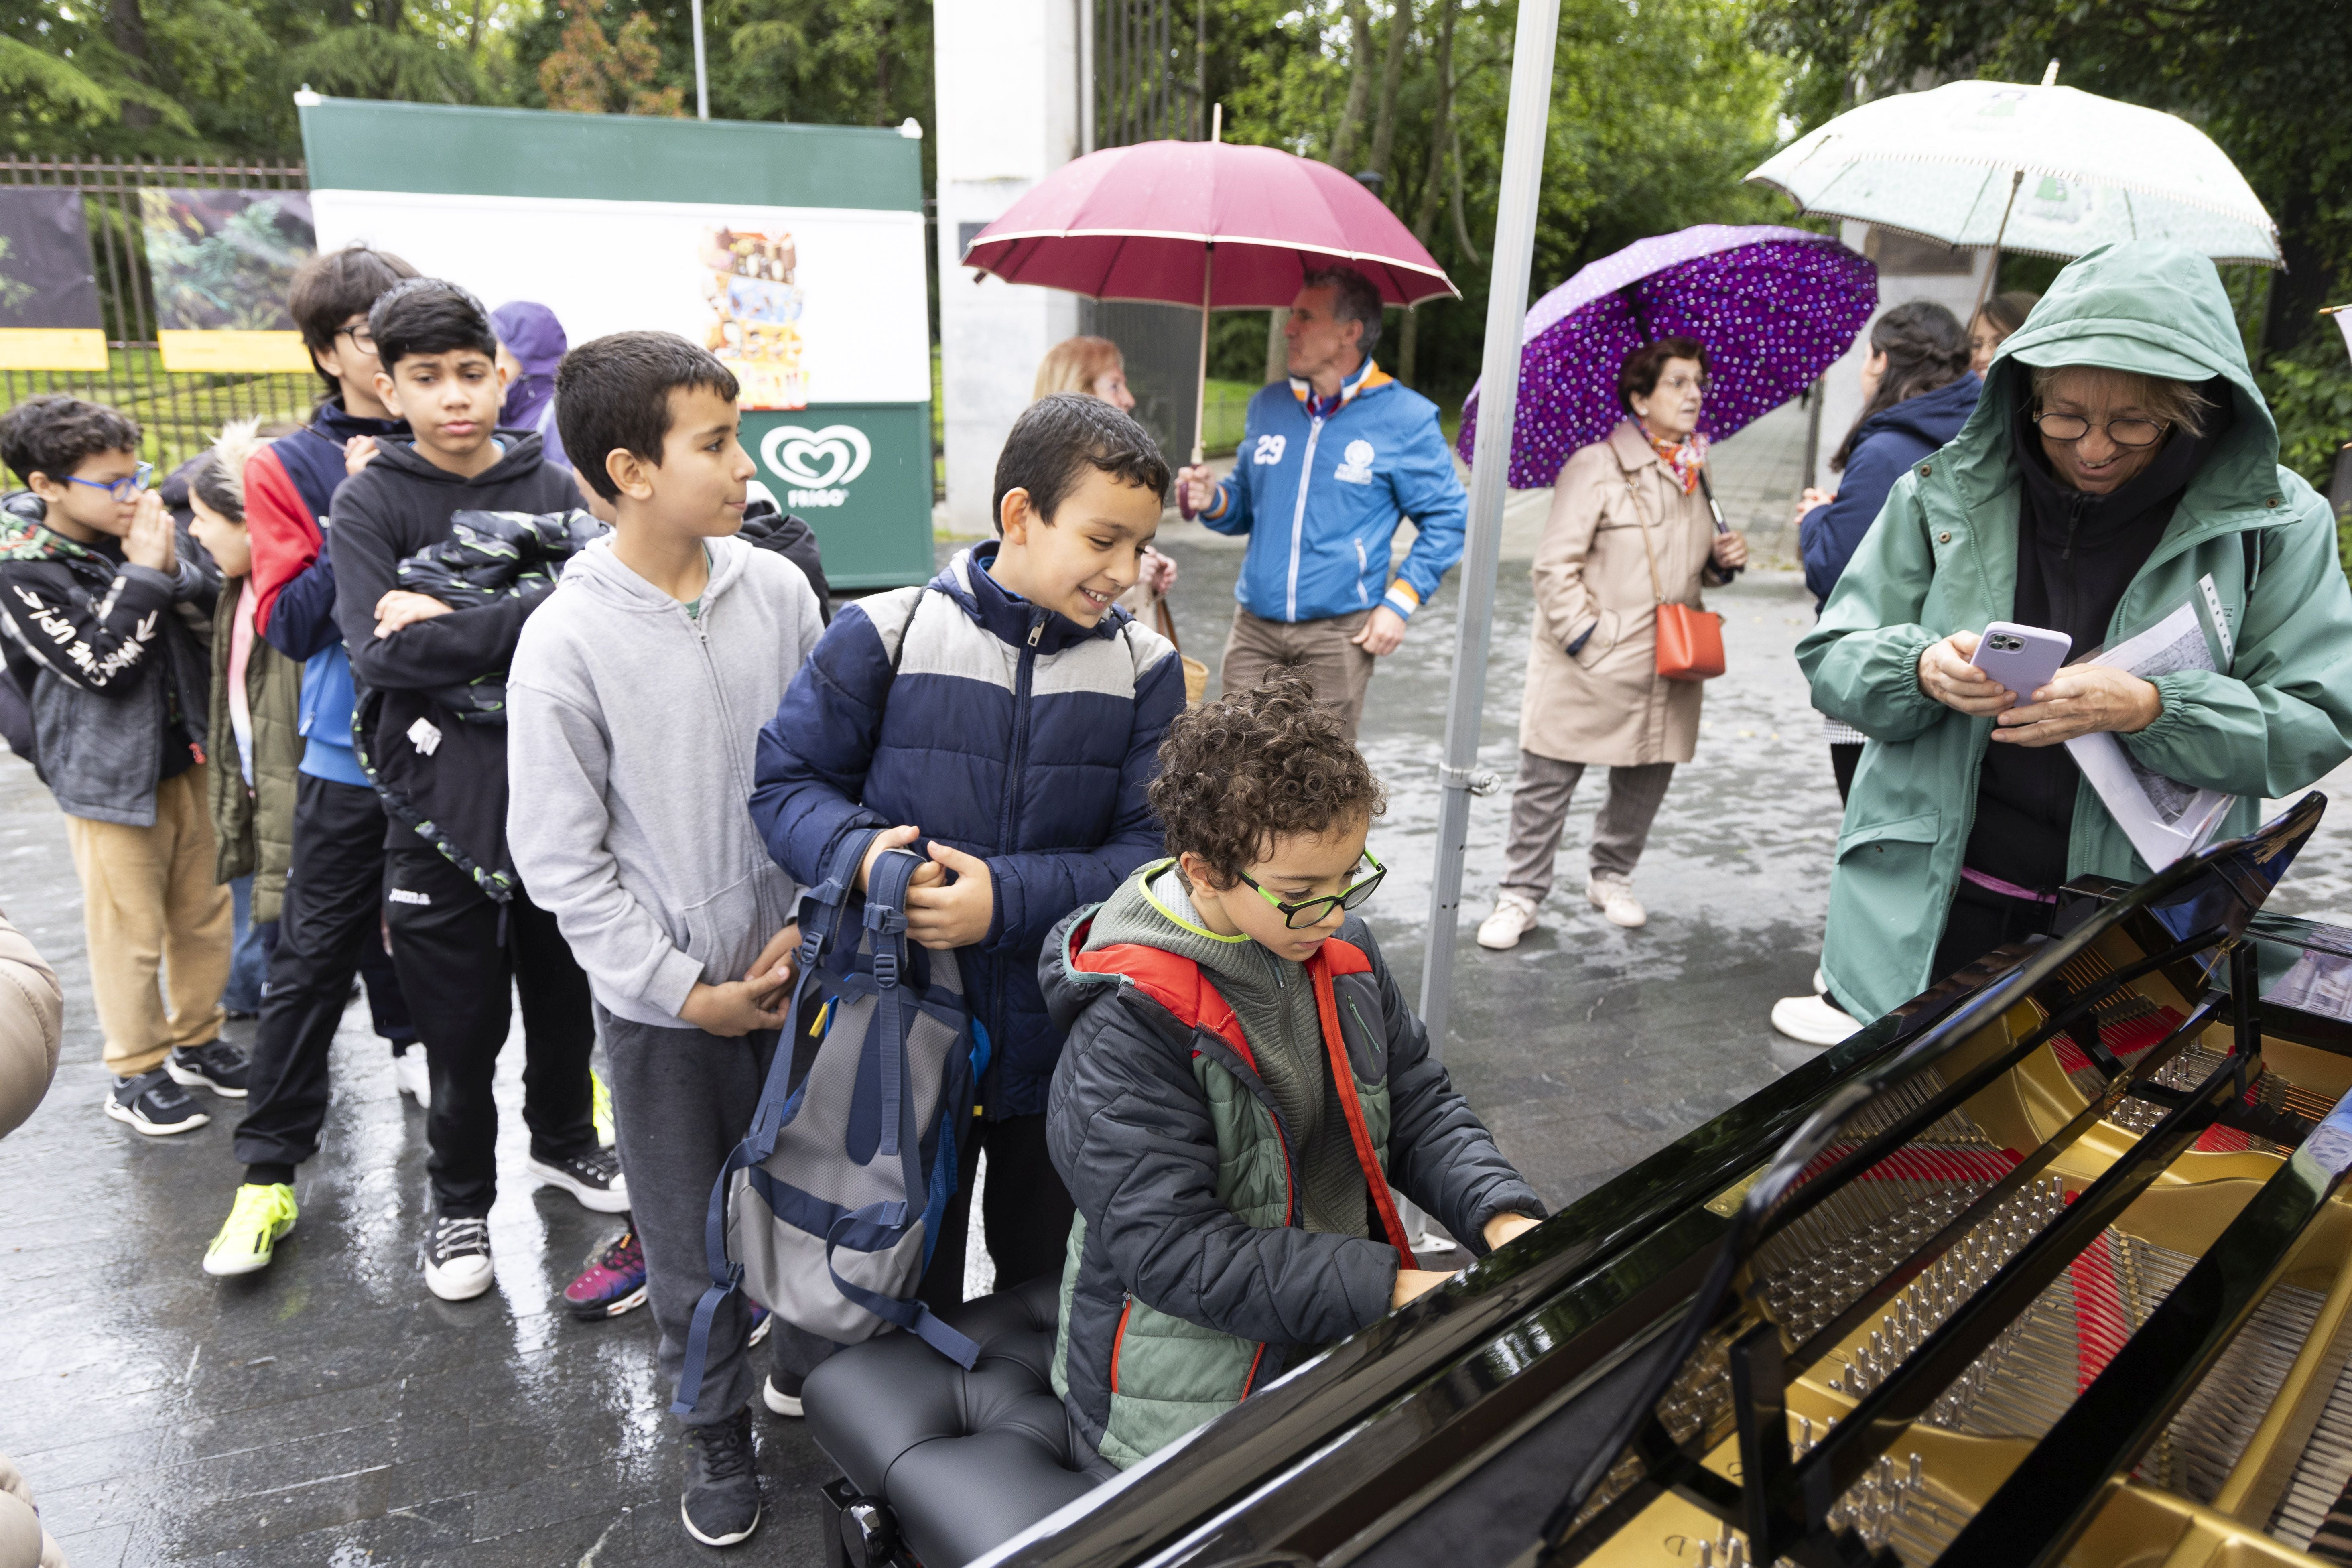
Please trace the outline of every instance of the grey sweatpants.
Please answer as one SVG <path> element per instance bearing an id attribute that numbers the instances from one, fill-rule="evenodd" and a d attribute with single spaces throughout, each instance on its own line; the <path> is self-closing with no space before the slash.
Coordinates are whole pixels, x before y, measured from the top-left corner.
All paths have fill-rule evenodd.
<path id="1" fill-rule="evenodd" d="M 618 1150 L 648 1271 L 648 1300 L 660 1335 L 659 1367 L 666 1386 L 676 1390 L 696 1304 L 711 1281 L 704 1229 L 712 1188 L 728 1155 L 746 1133 L 780 1038 L 773 1031 L 729 1039 L 693 1029 L 662 1028 L 616 1017 L 600 1005 L 595 1011 L 609 1063 Z M 713 1319 L 701 1392 L 687 1425 L 707 1425 L 729 1418 L 752 1398 L 764 1373 L 745 1353 L 750 1309 L 740 1291 L 724 1302 Z M 769 1342 L 774 1369 L 785 1374 L 803 1374 L 837 1347 L 778 1320 Z"/>
<path id="2" fill-rule="evenodd" d="M 1521 751 L 1501 890 L 1519 894 L 1538 905 L 1552 887 L 1555 858 L 1572 795 L 1588 764 L 1545 757 Z M 1631 877 L 1669 785 L 1675 763 L 1661 763 L 1608 768 L 1607 795 L 1596 821 L 1589 856 L 1591 872 Z"/>

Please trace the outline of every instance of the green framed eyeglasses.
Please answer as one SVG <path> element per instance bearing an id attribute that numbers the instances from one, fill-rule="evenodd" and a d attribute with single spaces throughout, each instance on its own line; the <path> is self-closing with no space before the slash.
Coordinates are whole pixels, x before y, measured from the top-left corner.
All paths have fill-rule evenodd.
<path id="1" fill-rule="evenodd" d="M 1361 859 L 1372 868 L 1370 874 L 1339 893 L 1292 902 L 1280 900 L 1245 872 L 1237 874 L 1246 883 L 1284 916 L 1286 928 L 1296 930 L 1309 929 L 1327 921 L 1334 910 L 1354 910 L 1369 900 L 1386 875 L 1386 867 L 1367 850 Z"/>

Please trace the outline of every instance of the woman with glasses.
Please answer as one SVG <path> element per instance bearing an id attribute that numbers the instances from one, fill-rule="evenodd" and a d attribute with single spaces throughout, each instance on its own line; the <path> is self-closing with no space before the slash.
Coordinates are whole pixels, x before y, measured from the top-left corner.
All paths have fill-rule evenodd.
<path id="1" fill-rule="evenodd" d="M 1046 1132 L 1054 1163 L 1075 1201 L 1055 1363 L 1075 1427 L 1109 1465 L 1124 1469 L 1280 1376 L 1321 1345 L 1365 1327 L 1441 1283 L 1455 1262 L 1415 1255 L 1391 1184 L 1479 1255 L 1532 1225 L 1542 1207 L 1448 1079 L 1360 918 L 1383 874 L 1366 840 L 1383 806 L 1381 784 L 1344 732 L 1344 717 L 1298 679 L 1276 679 L 1186 711 L 1170 725 L 1150 799 L 1173 858 L 1140 868 L 1103 903 L 1076 911 L 1049 939 L 1039 973 L 1050 1008 L 1069 1033 L 1053 1083 Z"/>
<path id="2" fill-rule="evenodd" d="M 1707 384 L 1706 349 L 1693 338 L 1670 336 L 1635 350 L 1618 370 L 1617 395 L 1626 416 L 1606 437 L 1572 453 L 1559 473 L 1533 567 L 1536 604 L 1521 721 L 1519 766 L 1506 864 L 1495 909 L 1478 929 L 1477 942 L 1490 949 L 1512 949 L 1538 922 L 1538 909 L 1552 886 L 1554 860 L 1573 792 L 1590 765 L 1609 769 L 1608 794 L 1595 825 L 1586 899 L 1613 924 L 1636 929 L 1647 921 L 1631 879 L 1676 764 L 1692 759 L 1699 727 L 1701 682 L 1660 678 L 1656 666 L 1656 606 L 1663 602 L 1698 606 L 1701 587 L 1724 585 L 1748 559 L 1745 537 L 1718 524 L 1706 465 L 1706 438 L 1696 432 Z"/>
<path id="3" fill-rule="evenodd" d="M 2240 796 L 2220 828 L 2224 837 L 2252 828 L 2263 798 L 2294 795 L 2352 754 L 2352 614 L 2328 504 L 2280 463 L 2276 426 L 2249 371 L 2231 303 L 2210 260 L 2180 247 L 2150 243 L 2105 247 L 2068 267 L 1992 362 L 1978 407 L 1958 437 L 1902 478 L 1798 652 L 1818 708 L 1868 736 L 1845 812 L 1832 885 L 1823 966 L 1832 1005 L 1870 1020 L 1998 946 L 2055 929 L 2064 920 L 2065 883 L 2088 873 L 2137 882 L 2152 873 L 2063 742 L 2107 731 L 2137 771 Z M 1996 619 L 2065 633 L 2075 661 L 2037 691 L 2010 691 L 1969 665 L 1982 631 Z M 2205 646 L 2150 679 L 2083 660 L 2188 607 Z"/>

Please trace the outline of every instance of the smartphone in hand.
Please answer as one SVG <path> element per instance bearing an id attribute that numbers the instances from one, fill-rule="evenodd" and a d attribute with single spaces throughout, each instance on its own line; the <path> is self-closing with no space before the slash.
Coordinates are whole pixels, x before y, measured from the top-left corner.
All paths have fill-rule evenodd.
<path id="1" fill-rule="evenodd" d="M 2071 637 L 2065 633 L 2007 622 L 1994 622 L 1986 628 L 1969 662 L 2023 701 L 2054 677 L 2071 651 Z"/>

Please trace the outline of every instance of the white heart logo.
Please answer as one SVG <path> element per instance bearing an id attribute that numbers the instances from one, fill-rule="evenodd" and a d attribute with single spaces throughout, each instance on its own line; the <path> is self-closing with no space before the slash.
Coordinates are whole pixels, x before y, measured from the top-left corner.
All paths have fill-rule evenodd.
<path id="1" fill-rule="evenodd" d="M 867 467 L 871 455 L 869 438 L 858 428 L 845 425 L 833 425 L 813 431 L 803 426 L 782 426 L 768 432 L 760 444 L 762 462 L 794 486 L 816 489 L 845 486 L 855 480 Z"/>

